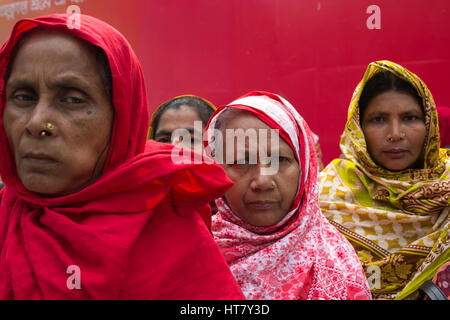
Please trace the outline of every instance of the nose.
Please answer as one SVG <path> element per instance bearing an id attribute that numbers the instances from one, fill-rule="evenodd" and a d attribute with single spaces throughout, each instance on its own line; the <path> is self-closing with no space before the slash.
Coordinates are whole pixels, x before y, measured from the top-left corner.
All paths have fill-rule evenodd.
<path id="1" fill-rule="evenodd" d="M 191 142 L 191 141 L 187 139 L 188 138 L 182 136 L 178 136 L 174 137 L 172 136 L 171 140 L 171 144 L 178 147 L 190 150 L 192 149 Z"/>
<path id="2" fill-rule="evenodd" d="M 274 178 L 274 175 L 270 175 L 262 174 L 264 165 L 258 164 L 259 165 L 255 165 L 252 175 L 252 179 L 250 185 L 251 190 L 257 192 L 266 191 L 274 189 L 276 185 Z"/>
<path id="3" fill-rule="evenodd" d="M 52 110 L 49 102 L 44 99 L 40 99 L 34 107 L 30 109 L 26 125 L 26 131 L 31 135 L 35 137 L 52 136 L 56 134 L 56 127 L 55 123 L 52 119 L 54 110 Z"/>
<path id="4" fill-rule="evenodd" d="M 404 134 L 402 131 L 401 124 L 399 120 L 397 119 L 392 119 L 394 120 L 390 121 L 386 138 L 388 141 L 395 142 L 403 139 L 404 138 Z"/>

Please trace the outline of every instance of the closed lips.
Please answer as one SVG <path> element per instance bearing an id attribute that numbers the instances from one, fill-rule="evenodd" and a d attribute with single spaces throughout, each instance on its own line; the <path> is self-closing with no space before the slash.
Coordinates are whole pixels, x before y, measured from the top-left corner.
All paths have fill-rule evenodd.
<path id="1" fill-rule="evenodd" d="M 245 203 L 248 208 L 249 207 L 256 209 L 268 209 L 273 207 L 277 202 L 273 201 L 253 201 Z"/>
<path id="2" fill-rule="evenodd" d="M 55 159 L 48 155 L 43 153 L 26 153 L 23 158 L 26 158 L 40 160 L 57 161 Z"/>
<path id="3" fill-rule="evenodd" d="M 409 151 L 407 149 L 399 148 L 392 148 L 394 149 L 389 149 L 384 151 L 384 152 L 391 153 L 398 153 L 405 152 Z"/>

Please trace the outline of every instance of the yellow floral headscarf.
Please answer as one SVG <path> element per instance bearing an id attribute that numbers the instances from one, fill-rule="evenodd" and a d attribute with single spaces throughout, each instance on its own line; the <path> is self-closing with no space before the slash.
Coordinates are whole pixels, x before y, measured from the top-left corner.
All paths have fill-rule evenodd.
<path id="1" fill-rule="evenodd" d="M 431 93 L 419 77 L 401 66 L 389 61 L 379 61 L 370 63 L 363 78 L 356 88 L 350 103 L 348 118 L 344 132 L 341 137 L 340 146 L 345 159 L 334 159 L 320 174 L 321 193 L 320 204 L 323 213 L 351 242 L 359 256 L 371 285 L 374 298 L 400 299 L 408 297 L 413 298 L 416 291 L 424 281 L 431 279 L 438 268 L 449 259 L 449 240 L 448 236 L 450 196 L 450 152 L 446 149 L 438 149 L 440 145 L 437 112 Z M 425 117 L 426 135 L 423 150 L 423 161 L 421 169 L 409 169 L 393 172 L 378 166 L 370 156 L 360 124 L 359 111 L 359 99 L 366 83 L 375 74 L 381 71 L 388 71 L 412 84 L 423 99 Z"/>

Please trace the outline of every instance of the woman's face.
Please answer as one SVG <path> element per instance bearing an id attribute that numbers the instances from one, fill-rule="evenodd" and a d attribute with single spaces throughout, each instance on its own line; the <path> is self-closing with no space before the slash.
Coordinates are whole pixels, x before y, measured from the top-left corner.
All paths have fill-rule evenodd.
<path id="1" fill-rule="evenodd" d="M 362 118 L 362 127 L 370 155 L 375 162 L 385 168 L 392 171 L 397 171 L 414 167 L 418 159 L 421 154 L 425 139 L 426 131 L 424 116 L 421 108 L 413 97 L 409 94 L 393 91 L 388 91 L 375 96 L 369 103 Z"/>
<path id="2" fill-rule="evenodd" d="M 4 126 L 11 152 L 14 156 L 18 175 L 26 188 L 31 191 L 51 196 L 60 196 L 77 192 L 93 182 L 100 176 L 107 155 L 113 117 L 113 108 L 107 95 L 99 74 L 94 50 L 82 41 L 64 33 L 49 33 L 39 32 L 27 39 L 18 51 L 13 63 L 10 76 L 6 85 L 6 104 L 3 115 Z"/>
<path id="3" fill-rule="evenodd" d="M 195 146 L 200 147 L 200 151 L 202 146 L 203 123 L 199 115 L 193 108 L 186 105 L 182 105 L 177 109 L 169 109 L 164 111 L 160 118 L 155 135 L 155 140 L 159 142 L 168 143 L 180 147 L 193 150 L 196 150 Z M 183 139 L 180 135 L 172 133 L 178 129 L 186 129 L 189 133 L 189 139 Z"/>
<path id="4" fill-rule="evenodd" d="M 233 146 L 227 146 L 225 137 L 224 159 L 227 159 L 227 153 L 232 147 L 234 156 L 234 163 L 226 163 L 222 165 L 228 176 L 235 184 L 225 193 L 225 197 L 230 207 L 237 216 L 248 223 L 255 226 L 271 226 L 280 221 L 288 212 L 294 200 L 297 190 L 300 171 L 299 166 L 292 149 L 283 139 L 279 137 L 279 164 L 277 172 L 271 175 L 264 175 L 261 169 L 271 164 L 261 164 L 259 157 L 254 157 L 258 160 L 256 164 L 249 164 L 249 160 L 254 154 L 259 155 L 261 147 L 269 151 L 267 156 L 271 156 L 271 136 L 268 132 L 266 145 L 262 145 L 259 138 L 257 144 L 250 144 L 248 137 L 245 142 L 245 164 L 238 164 L 237 153 L 236 138 Z M 249 129 L 256 130 L 258 138 L 261 129 L 269 131 L 270 127 L 256 117 L 250 114 L 244 114 L 228 121 L 225 129 L 241 129 L 245 132 Z"/>

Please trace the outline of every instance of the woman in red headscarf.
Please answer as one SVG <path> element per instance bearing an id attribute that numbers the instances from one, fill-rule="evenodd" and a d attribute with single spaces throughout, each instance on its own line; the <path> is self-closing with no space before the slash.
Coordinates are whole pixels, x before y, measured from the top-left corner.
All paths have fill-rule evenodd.
<path id="1" fill-rule="evenodd" d="M 129 44 L 121 34 L 106 23 L 88 16 L 81 16 L 80 28 L 67 28 L 67 15 L 52 15 L 33 19 L 24 19 L 17 22 L 9 38 L 0 51 L 0 153 L 4 155 L 0 164 L 0 173 L 6 186 L 0 194 L 0 299 L 239 299 L 243 296 L 221 254 L 202 218 L 209 209 L 207 203 L 223 193 L 231 184 L 219 165 L 204 163 L 174 163 L 171 157 L 173 146 L 146 141 L 149 119 L 143 76 L 139 63 Z"/>
<path id="2" fill-rule="evenodd" d="M 212 228 L 214 237 L 226 259 L 238 283 L 248 299 L 371 299 L 370 290 L 358 257 L 350 244 L 321 214 L 318 201 L 318 166 L 313 135 L 306 123 L 288 101 L 275 94 L 257 91 L 248 94 L 217 110 L 213 115 L 207 128 L 208 143 L 206 153 L 214 156 L 217 162 L 221 163 L 230 179 L 235 183 L 224 195 L 216 201 L 219 212 L 213 217 Z M 247 137 L 237 137 L 237 142 L 230 133 L 238 135 L 243 132 Z M 221 149 L 216 141 L 225 141 L 225 147 Z M 239 146 L 239 140 L 243 144 L 246 138 L 245 145 Z M 277 139 L 274 129 L 278 131 Z M 239 150 L 245 151 L 239 155 Z"/>

